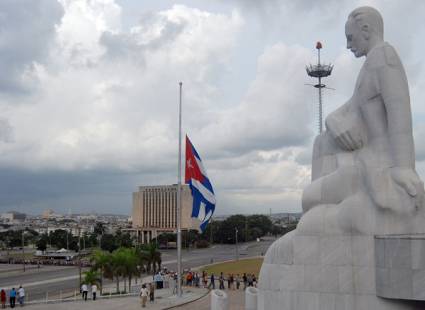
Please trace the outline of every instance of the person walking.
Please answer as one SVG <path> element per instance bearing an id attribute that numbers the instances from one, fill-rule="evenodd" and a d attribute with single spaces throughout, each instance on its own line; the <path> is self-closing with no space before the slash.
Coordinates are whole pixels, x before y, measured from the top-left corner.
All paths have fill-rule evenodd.
<path id="1" fill-rule="evenodd" d="M 208 284 L 208 276 L 206 271 L 203 271 L 202 274 L 203 287 L 206 288 L 207 288 Z"/>
<path id="2" fill-rule="evenodd" d="M 192 286 L 193 276 L 192 272 L 188 272 L 188 273 L 186 277 L 187 284 L 188 286 Z"/>
<path id="3" fill-rule="evenodd" d="M 84 301 L 87 301 L 88 288 L 86 284 L 84 282 L 81 287 L 82 297 Z"/>
<path id="4" fill-rule="evenodd" d="M 139 295 L 141 299 L 141 305 L 143 308 L 146 307 L 146 303 L 148 295 L 149 294 L 148 289 L 147 289 L 145 284 L 143 284 L 141 289 Z"/>
<path id="5" fill-rule="evenodd" d="M 198 273 L 196 272 L 194 275 L 194 283 L 195 287 L 199 288 L 200 284 L 200 278 Z"/>
<path id="6" fill-rule="evenodd" d="M 6 308 L 6 292 L 3 288 L 0 292 L 0 298 L 1 306 L 3 309 Z"/>
<path id="7" fill-rule="evenodd" d="M 157 289 L 160 289 L 160 284 L 161 278 L 160 273 L 159 271 L 156 275 L 155 273 L 153 280 L 154 278 L 155 285 Z"/>
<path id="8" fill-rule="evenodd" d="M 92 300 L 95 301 L 96 299 L 97 290 L 97 286 L 94 282 L 91 287 L 92 295 Z"/>
<path id="9" fill-rule="evenodd" d="M 177 294 L 176 287 L 176 283 L 177 283 L 174 277 L 174 274 L 171 274 L 169 278 L 169 288 L 171 292 L 171 293 L 173 296 L 176 292 Z"/>
<path id="10" fill-rule="evenodd" d="M 224 290 L 225 289 L 224 284 L 224 277 L 223 272 L 220 273 L 219 282 L 219 288 L 220 290 Z"/>
<path id="11" fill-rule="evenodd" d="M 9 292 L 9 297 L 10 307 L 13 308 L 15 307 L 16 297 L 16 292 L 15 288 L 11 288 L 13 289 Z"/>
<path id="12" fill-rule="evenodd" d="M 155 286 L 152 284 L 154 283 L 149 283 L 149 300 L 152 304 L 154 302 L 155 296 L 154 298 Z"/>
<path id="13" fill-rule="evenodd" d="M 215 289 L 215 277 L 213 273 L 212 272 L 210 279 L 210 287 L 213 289 Z"/>
<path id="14" fill-rule="evenodd" d="M 236 276 L 236 289 L 239 290 L 240 288 L 240 276 L 238 273 Z"/>
<path id="15" fill-rule="evenodd" d="M 18 290 L 18 301 L 21 307 L 24 306 L 25 292 L 24 288 L 21 286 L 23 285 L 21 285 Z"/>
<path id="16" fill-rule="evenodd" d="M 242 278 L 243 280 L 244 288 L 243 286 L 244 291 L 247 287 L 247 281 L 248 281 L 246 273 L 244 273 Z"/>
<path id="17" fill-rule="evenodd" d="M 248 274 L 247 277 L 248 286 L 253 286 L 253 279 L 251 274 Z"/>

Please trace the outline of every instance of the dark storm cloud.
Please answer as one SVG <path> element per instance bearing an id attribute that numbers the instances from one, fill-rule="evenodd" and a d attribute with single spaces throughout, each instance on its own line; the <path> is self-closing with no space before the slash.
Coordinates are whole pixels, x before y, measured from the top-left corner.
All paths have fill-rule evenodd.
<path id="1" fill-rule="evenodd" d="M 104 171 L 76 172 L 50 172 L 46 171 L 34 172 L 19 169 L 3 168 L 0 172 L 0 198 L 0 213 L 10 210 L 15 210 L 33 214 L 39 214 L 45 209 L 50 208 L 62 213 L 67 212 L 69 208 L 74 212 L 89 212 L 93 210 L 102 213 L 111 213 L 126 214 L 130 212 L 131 206 L 132 193 L 143 180 L 140 175 L 134 174 L 117 173 Z"/>
<path id="2" fill-rule="evenodd" d="M 144 64 L 143 52 L 147 50 L 152 51 L 157 49 L 166 48 L 168 44 L 172 43 L 176 40 L 177 36 L 181 34 L 187 24 L 183 21 L 179 22 L 170 21 L 164 17 L 155 16 L 151 14 L 145 14 L 142 18 L 139 24 L 141 31 L 136 31 L 132 33 L 120 33 L 104 32 L 100 38 L 100 42 L 106 49 L 106 54 L 105 56 L 122 61 L 124 59 L 129 58 L 140 63 Z M 143 29 L 151 27 L 155 25 L 160 28 L 159 34 L 154 38 L 148 41 L 144 36 Z"/>
<path id="3" fill-rule="evenodd" d="M 1 70 L 0 79 L 0 92 L 8 94 L 20 94 L 29 92 L 34 86 L 26 84 L 25 73 L 31 70 L 34 62 L 43 63 L 48 55 L 50 45 L 54 37 L 55 25 L 59 23 L 63 14 L 63 10 L 58 1 L 52 0 L 41 0 L 37 1 L 29 0 L 0 0 L 0 66 Z"/>

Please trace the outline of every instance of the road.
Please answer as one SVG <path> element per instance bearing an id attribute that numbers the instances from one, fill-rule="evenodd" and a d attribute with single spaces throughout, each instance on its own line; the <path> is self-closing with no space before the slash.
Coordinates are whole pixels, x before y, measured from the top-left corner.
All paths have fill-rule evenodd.
<path id="1" fill-rule="evenodd" d="M 68 294 L 74 291 L 79 285 L 79 275 L 77 267 L 51 266 L 41 266 L 38 268 L 35 266 L 27 266 L 26 271 L 23 272 L 21 265 L 2 265 L 0 268 L 0 288 L 10 289 L 12 287 L 18 288 L 22 284 L 26 290 L 29 299 L 44 299 L 47 291 L 51 295 L 59 295 L 61 291 Z"/>
<path id="2" fill-rule="evenodd" d="M 236 246 L 223 244 L 224 245 L 215 245 L 210 248 L 189 250 L 183 249 L 182 252 L 182 264 L 183 268 L 190 268 L 198 266 L 230 260 L 234 260 L 236 257 Z M 274 239 L 269 239 L 269 240 L 258 242 L 241 243 L 238 247 L 239 257 L 242 258 L 258 256 L 264 254 Z M 167 267 L 170 270 L 176 270 L 177 266 L 177 250 L 162 250 L 162 256 L 163 266 Z"/>
<path id="3" fill-rule="evenodd" d="M 36 268 L 27 268 L 26 272 L 23 272 L 21 265 L 0 265 L 0 288 L 5 288 L 18 287 L 22 284 L 26 290 L 28 296 L 30 300 L 44 299 L 46 296 L 46 292 L 49 292 L 49 296 L 59 296 L 60 292 L 64 295 L 72 295 L 74 290 L 78 290 L 79 282 L 78 267 L 50 266 L 41 266 L 40 269 Z M 209 264 L 236 259 L 236 249 L 235 245 L 215 245 L 210 248 L 202 249 L 182 250 L 182 266 L 186 269 Z M 258 256 L 265 253 L 268 248 L 274 240 L 269 239 L 264 241 L 245 243 L 240 243 L 238 247 L 239 257 L 242 258 Z M 175 271 L 177 268 L 177 250 L 161 250 L 162 256 L 163 266 Z"/>

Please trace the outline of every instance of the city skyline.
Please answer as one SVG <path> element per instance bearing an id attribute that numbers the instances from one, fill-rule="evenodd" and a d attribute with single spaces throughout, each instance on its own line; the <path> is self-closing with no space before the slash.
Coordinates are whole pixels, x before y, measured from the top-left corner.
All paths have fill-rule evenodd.
<path id="1" fill-rule="evenodd" d="M 173 184 L 177 182 L 178 82 L 183 81 L 183 132 L 188 134 L 200 153 L 216 193 L 217 203 L 216 214 L 293 212 L 301 211 L 301 191 L 310 181 L 310 164 L 312 141 L 317 131 L 315 117 L 317 97 L 315 90 L 303 84 L 313 82 L 305 73 L 305 65 L 316 62 L 316 40 L 323 43 L 322 60 L 334 64 L 334 72 L 325 84 L 337 90 L 324 91 L 324 115 L 344 103 L 352 94 L 355 77 L 364 59 L 354 59 L 347 49 L 343 25 L 349 12 L 358 5 L 372 5 L 381 12 L 385 20 L 386 40 L 396 47 L 407 71 L 411 98 L 418 174 L 425 178 L 425 124 L 423 50 L 425 31 L 422 21 L 425 3 L 411 0 L 405 1 L 364 0 L 358 1 L 240 1 L 169 1 L 103 0 L 49 1 L 1 1 L 0 9 L 5 14 L 0 20 L 0 65 L 3 71 L 0 82 L 0 214 L 11 210 L 37 215 L 50 208 L 60 213 L 75 212 L 131 214 L 133 193 L 140 186 Z"/>

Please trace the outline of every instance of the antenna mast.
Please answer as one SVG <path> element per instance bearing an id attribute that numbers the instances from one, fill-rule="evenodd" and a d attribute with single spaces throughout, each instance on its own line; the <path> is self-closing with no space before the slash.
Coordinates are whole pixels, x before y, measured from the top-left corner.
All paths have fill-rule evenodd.
<path id="1" fill-rule="evenodd" d="M 320 53 L 322 46 L 321 42 L 317 42 L 316 47 L 318 54 L 318 63 L 315 65 L 311 65 L 306 66 L 306 70 L 308 75 L 318 79 L 318 83 L 312 86 L 318 89 L 318 97 L 319 101 L 318 112 L 318 120 L 319 134 L 321 134 L 323 130 L 323 107 L 322 88 L 326 88 L 326 84 L 322 84 L 322 78 L 330 76 L 332 72 L 333 65 L 329 64 L 321 64 Z"/>

